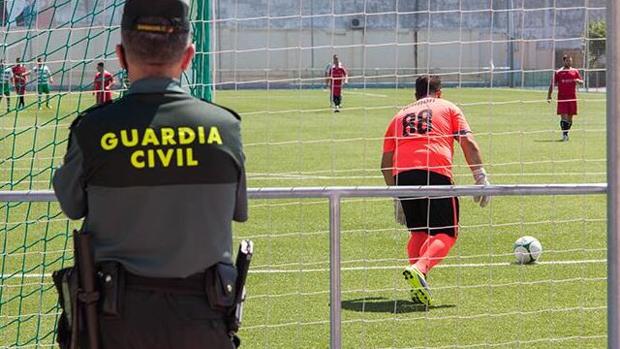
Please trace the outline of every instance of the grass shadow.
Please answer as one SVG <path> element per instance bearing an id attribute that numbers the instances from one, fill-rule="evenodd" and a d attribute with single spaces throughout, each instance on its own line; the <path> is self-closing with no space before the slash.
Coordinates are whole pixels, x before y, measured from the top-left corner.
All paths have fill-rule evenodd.
<path id="1" fill-rule="evenodd" d="M 530 263 L 519 263 L 516 261 L 514 261 L 509 264 L 516 266 L 524 266 L 522 267 L 536 266 L 540 264 L 538 261 L 528 262 Z"/>
<path id="2" fill-rule="evenodd" d="M 417 312 L 423 312 L 434 309 L 456 307 L 452 304 L 440 305 L 432 305 L 427 308 L 426 306 L 412 302 L 412 301 L 400 299 L 389 299 L 382 297 L 368 297 L 342 301 L 342 308 L 348 310 L 360 312 L 385 313 L 390 313 L 395 314 Z"/>

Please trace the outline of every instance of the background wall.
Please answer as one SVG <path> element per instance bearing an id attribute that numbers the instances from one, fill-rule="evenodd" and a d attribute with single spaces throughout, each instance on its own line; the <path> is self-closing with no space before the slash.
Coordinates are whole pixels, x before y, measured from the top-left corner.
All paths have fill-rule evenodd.
<path id="1" fill-rule="evenodd" d="M 444 75 L 444 80 L 457 84 L 528 86 L 542 86 L 547 84 L 551 73 L 563 53 L 572 53 L 578 68 L 590 70 L 584 57 L 587 40 L 585 36 L 587 24 L 605 18 L 604 0 L 285 0 L 211 0 L 211 11 L 216 20 L 197 24 L 211 26 L 212 52 L 201 53 L 209 56 L 213 65 L 215 85 L 220 88 L 319 86 L 323 84 L 324 71 L 333 54 L 339 55 L 351 74 L 351 83 L 362 85 L 409 85 L 413 76 L 421 72 L 432 72 Z M 104 60 L 111 72 L 116 73 L 120 70 L 114 54 L 114 47 L 120 41 L 118 27 L 124 2 L 120 0 L 89 1 L 85 0 L 0 0 L 0 23 L 4 24 L 0 35 L 4 36 L 2 56 L 12 63 L 17 56 L 32 63 L 38 57 L 44 57 L 54 72 L 56 80 L 67 88 L 88 89 L 97 61 Z"/>
<path id="2" fill-rule="evenodd" d="M 584 63 L 585 34 L 588 23 L 604 18 L 604 1 L 570 0 L 518 0 L 492 1 L 488 0 L 404 1 L 319 0 L 303 1 L 264 0 L 258 1 L 239 0 L 235 1 L 215 1 L 215 10 L 218 21 L 215 39 L 217 50 L 222 52 L 216 56 L 216 81 L 237 88 L 255 85 L 266 80 L 277 80 L 276 84 L 294 83 L 319 84 L 332 54 L 337 53 L 355 78 L 351 82 L 366 83 L 400 84 L 410 81 L 412 75 L 421 72 L 433 72 L 443 74 L 453 83 L 494 84 L 519 86 L 546 85 L 552 70 L 559 65 L 556 58 L 567 52 L 575 56 L 575 66 L 588 69 Z"/>

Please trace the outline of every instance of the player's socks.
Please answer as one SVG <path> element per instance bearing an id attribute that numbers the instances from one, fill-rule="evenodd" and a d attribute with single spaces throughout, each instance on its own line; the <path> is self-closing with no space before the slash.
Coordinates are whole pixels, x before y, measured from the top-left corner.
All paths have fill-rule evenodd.
<path id="1" fill-rule="evenodd" d="M 408 242 L 407 249 L 410 264 L 415 264 L 418 260 L 421 254 L 422 247 L 429 237 L 429 235 L 425 233 L 421 232 L 413 232 L 410 234 L 410 238 Z"/>
<path id="2" fill-rule="evenodd" d="M 419 271 L 425 275 L 427 275 L 433 267 L 442 261 L 448 254 L 456 241 L 456 238 L 442 233 L 430 237 L 422 248 L 421 254 L 418 260 L 414 265 Z"/>
<path id="3" fill-rule="evenodd" d="M 568 135 L 568 130 L 570 130 L 572 123 L 566 120 L 562 119 L 560 122 L 560 125 L 563 135 L 564 140 Z"/>
<path id="4" fill-rule="evenodd" d="M 572 126 L 572 122 L 570 121 L 566 121 L 566 134 L 568 137 L 568 134 Z"/>

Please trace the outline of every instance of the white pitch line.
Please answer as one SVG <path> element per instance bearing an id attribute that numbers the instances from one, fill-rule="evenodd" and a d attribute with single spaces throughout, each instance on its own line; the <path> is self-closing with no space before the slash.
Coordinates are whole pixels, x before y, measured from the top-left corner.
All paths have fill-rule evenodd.
<path id="1" fill-rule="evenodd" d="M 344 93 L 345 95 L 348 94 L 367 95 L 366 96 L 374 97 L 387 98 L 390 96 L 383 94 L 379 94 L 364 92 L 358 92 L 349 90 L 345 90 Z"/>
<path id="2" fill-rule="evenodd" d="M 504 267 L 513 266 L 518 267 L 518 264 L 507 262 L 497 262 L 495 263 L 476 263 L 454 264 L 441 264 L 436 266 L 435 268 L 468 268 L 491 267 Z M 295 273 L 328 272 L 330 268 L 318 268 L 314 269 L 302 269 L 298 270 L 284 269 L 266 269 L 252 270 L 251 273 L 267 274 L 274 273 Z M 564 265 L 587 264 L 606 263 L 607 259 L 592 259 L 590 260 L 566 260 L 558 261 L 538 262 L 534 265 Z M 400 265 L 392 265 L 388 266 L 379 266 L 357 267 L 349 267 L 341 268 L 341 271 L 354 271 L 377 270 L 388 270 L 401 269 L 404 267 Z"/>
<path id="3" fill-rule="evenodd" d="M 434 268 L 470 268 L 493 267 L 510 267 L 508 266 L 518 267 L 519 265 L 508 262 L 497 262 L 493 263 L 475 263 L 453 264 L 440 264 Z M 330 268 L 315 268 L 311 269 L 266 269 L 250 270 L 250 273 L 255 274 L 272 274 L 295 273 L 305 273 L 328 272 Z M 537 262 L 536 265 L 565 265 L 590 264 L 606 263 L 607 259 L 590 259 L 588 260 L 567 260 L 540 262 Z M 388 266 L 347 267 L 341 268 L 341 271 L 355 271 L 378 270 L 389 270 L 402 269 L 403 265 L 390 265 Z M 51 277 L 51 274 L 22 274 L 18 275 L 1 276 L 0 278 L 4 280 L 17 279 L 22 277 L 28 279 L 34 278 Z"/>

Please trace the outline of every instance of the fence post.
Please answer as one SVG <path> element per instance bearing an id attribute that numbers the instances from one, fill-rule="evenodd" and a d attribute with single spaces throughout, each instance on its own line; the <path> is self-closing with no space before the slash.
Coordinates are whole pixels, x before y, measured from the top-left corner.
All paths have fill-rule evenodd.
<path id="1" fill-rule="evenodd" d="M 341 194 L 334 192 L 329 194 L 330 244 L 330 349 L 341 349 L 341 262 L 340 255 L 341 211 Z"/>

